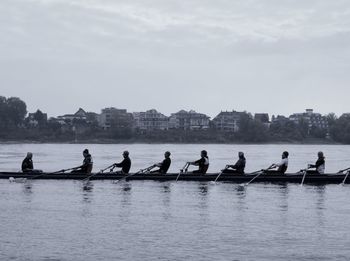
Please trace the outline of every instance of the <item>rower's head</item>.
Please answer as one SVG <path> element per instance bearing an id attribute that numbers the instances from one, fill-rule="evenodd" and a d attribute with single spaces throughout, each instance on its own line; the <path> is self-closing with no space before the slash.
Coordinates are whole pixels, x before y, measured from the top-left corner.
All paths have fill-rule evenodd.
<path id="1" fill-rule="evenodd" d="M 169 158 L 171 154 L 169 151 L 166 151 L 164 155 L 166 157 L 164 158 Z"/>
<path id="2" fill-rule="evenodd" d="M 128 151 L 124 151 L 123 154 L 124 159 L 125 158 L 129 157 L 129 152 Z"/>
<path id="3" fill-rule="evenodd" d="M 202 150 L 201 153 L 201 157 L 207 157 L 207 151 L 206 150 Z"/>
<path id="4" fill-rule="evenodd" d="M 282 158 L 285 159 L 283 158 L 288 158 L 289 154 L 288 151 L 284 151 L 282 154 Z"/>
<path id="5" fill-rule="evenodd" d="M 33 155 L 31 152 L 28 152 L 26 157 L 29 159 L 32 159 Z"/>
<path id="6" fill-rule="evenodd" d="M 324 158 L 324 153 L 321 151 L 319 151 L 318 154 L 318 158 Z"/>
<path id="7" fill-rule="evenodd" d="M 85 157 L 89 155 L 89 151 L 90 150 L 86 149 L 83 151 L 83 156 Z"/>
<path id="8" fill-rule="evenodd" d="M 239 152 L 238 154 L 239 158 L 244 158 L 244 153 L 243 152 Z"/>

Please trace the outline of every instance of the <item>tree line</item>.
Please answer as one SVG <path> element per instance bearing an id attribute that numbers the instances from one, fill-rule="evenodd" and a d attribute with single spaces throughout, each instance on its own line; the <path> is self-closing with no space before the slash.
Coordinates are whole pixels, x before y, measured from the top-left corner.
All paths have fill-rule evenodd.
<path id="1" fill-rule="evenodd" d="M 294 143 L 313 142 L 333 142 L 345 144 L 350 144 L 350 118 L 345 115 L 339 118 L 333 113 L 327 115 L 328 129 L 323 129 L 311 126 L 305 120 L 298 123 L 288 120 L 278 120 L 267 124 L 253 118 L 251 114 L 247 112 L 241 114 L 239 122 L 239 130 L 236 132 L 219 131 L 212 127 L 206 130 L 183 130 L 175 129 L 163 130 L 143 131 L 135 129 L 129 120 L 119 121 L 112 121 L 111 127 L 107 130 L 100 128 L 96 118 L 93 113 L 87 114 L 87 121 L 79 120 L 68 121 L 63 125 L 53 119 L 47 120 L 44 114 L 39 110 L 33 114 L 32 120 L 35 120 L 36 124 L 31 124 L 30 120 L 27 116 L 27 107 L 24 101 L 16 97 L 12 97 L 8 98 L 0 96 L 0 141 L 26 141 L 49 142 L 156 142 L 183 143 L 257 143 L 280 142 Z"/>

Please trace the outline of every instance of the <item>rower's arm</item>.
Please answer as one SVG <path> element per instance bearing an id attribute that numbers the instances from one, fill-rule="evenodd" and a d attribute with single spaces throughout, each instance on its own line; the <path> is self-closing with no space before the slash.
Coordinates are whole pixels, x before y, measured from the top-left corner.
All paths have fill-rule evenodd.
<path id="1" fill-rule="evenodd" d="M 274 168 L 279 167 L 279 164 L 273 164 L 267 169 L 271 169 Z"/>
<path id="2" fill-rule="evenodd" d="M 124 159 L 123 161 L 119 163 L 115 163 L 114 166 L 119 168 L 123 167 L 124 163 Z"/>
<path id="3" fill-rule="evenodd" d="M 158 162 L 160 163 L 154 164 L 154 167 L 160 167 L 164 164 L 162 162 Z"/>

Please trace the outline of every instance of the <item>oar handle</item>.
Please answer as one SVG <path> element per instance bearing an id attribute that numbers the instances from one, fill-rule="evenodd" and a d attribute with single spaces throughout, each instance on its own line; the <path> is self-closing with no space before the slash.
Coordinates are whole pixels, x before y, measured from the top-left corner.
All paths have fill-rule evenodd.
<path id="1" fill-rule="evenodd" d="M 100 173 L 102 173 L 108 169 L 110 169 L 114 166 L 114 162 L 113 164 L 109 166 L 104 169 L 100 170 Z"/>
<path id="2" fill-rule="evenodd" d="M 77 169 L 80 167 L 73 167 L 75 168 L 64 169 L 50 173 L 48 174 L 54 174 L 68 171 Z"/>
<path id="3" fill-rule="evenodd" d="M 342 173 L 342 172 L 350 170 L 350 167 L 342 170 L 339 170 L 338 173 Z"/>

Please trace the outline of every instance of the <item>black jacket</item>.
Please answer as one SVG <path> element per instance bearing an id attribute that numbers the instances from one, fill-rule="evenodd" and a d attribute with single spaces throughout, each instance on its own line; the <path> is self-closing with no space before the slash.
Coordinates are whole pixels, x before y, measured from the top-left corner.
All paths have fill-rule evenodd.
<path id="1" fill-rule="evenodd" d="M 30 171 L 34 169 L 33 163 L 32 159 L 30 159 L 26 157 L 23 161 L 22 163 L 22 167 L 21 167 L 23 172 Z"/>
<path id="2" fill-rule="evenodd" d="M 129 173 L 131 166 L 131 161 L 129 157 L 127 157 L 121 162 L 114 165 L 117 167 L 122 168 L 122 172 L 127 173 Z"/>
<path id="3" fill-rule="evenodd" d="M 239 173 L 242 173 L 243 175 L 246 163 L 246 160 L 243 156 L 243 158 L 239 158 L 239 159 L 236 163 L 236 164 L 228 166 L 231 168 L 235 170 Z"/>
<path id="4" fill-rule="evenodd" d="M 171 164 L 171 159 L 169 158 L 165 158 L 162 163 L 160 167 L 159 172 L 163 174 L 166 174 Z"/>

